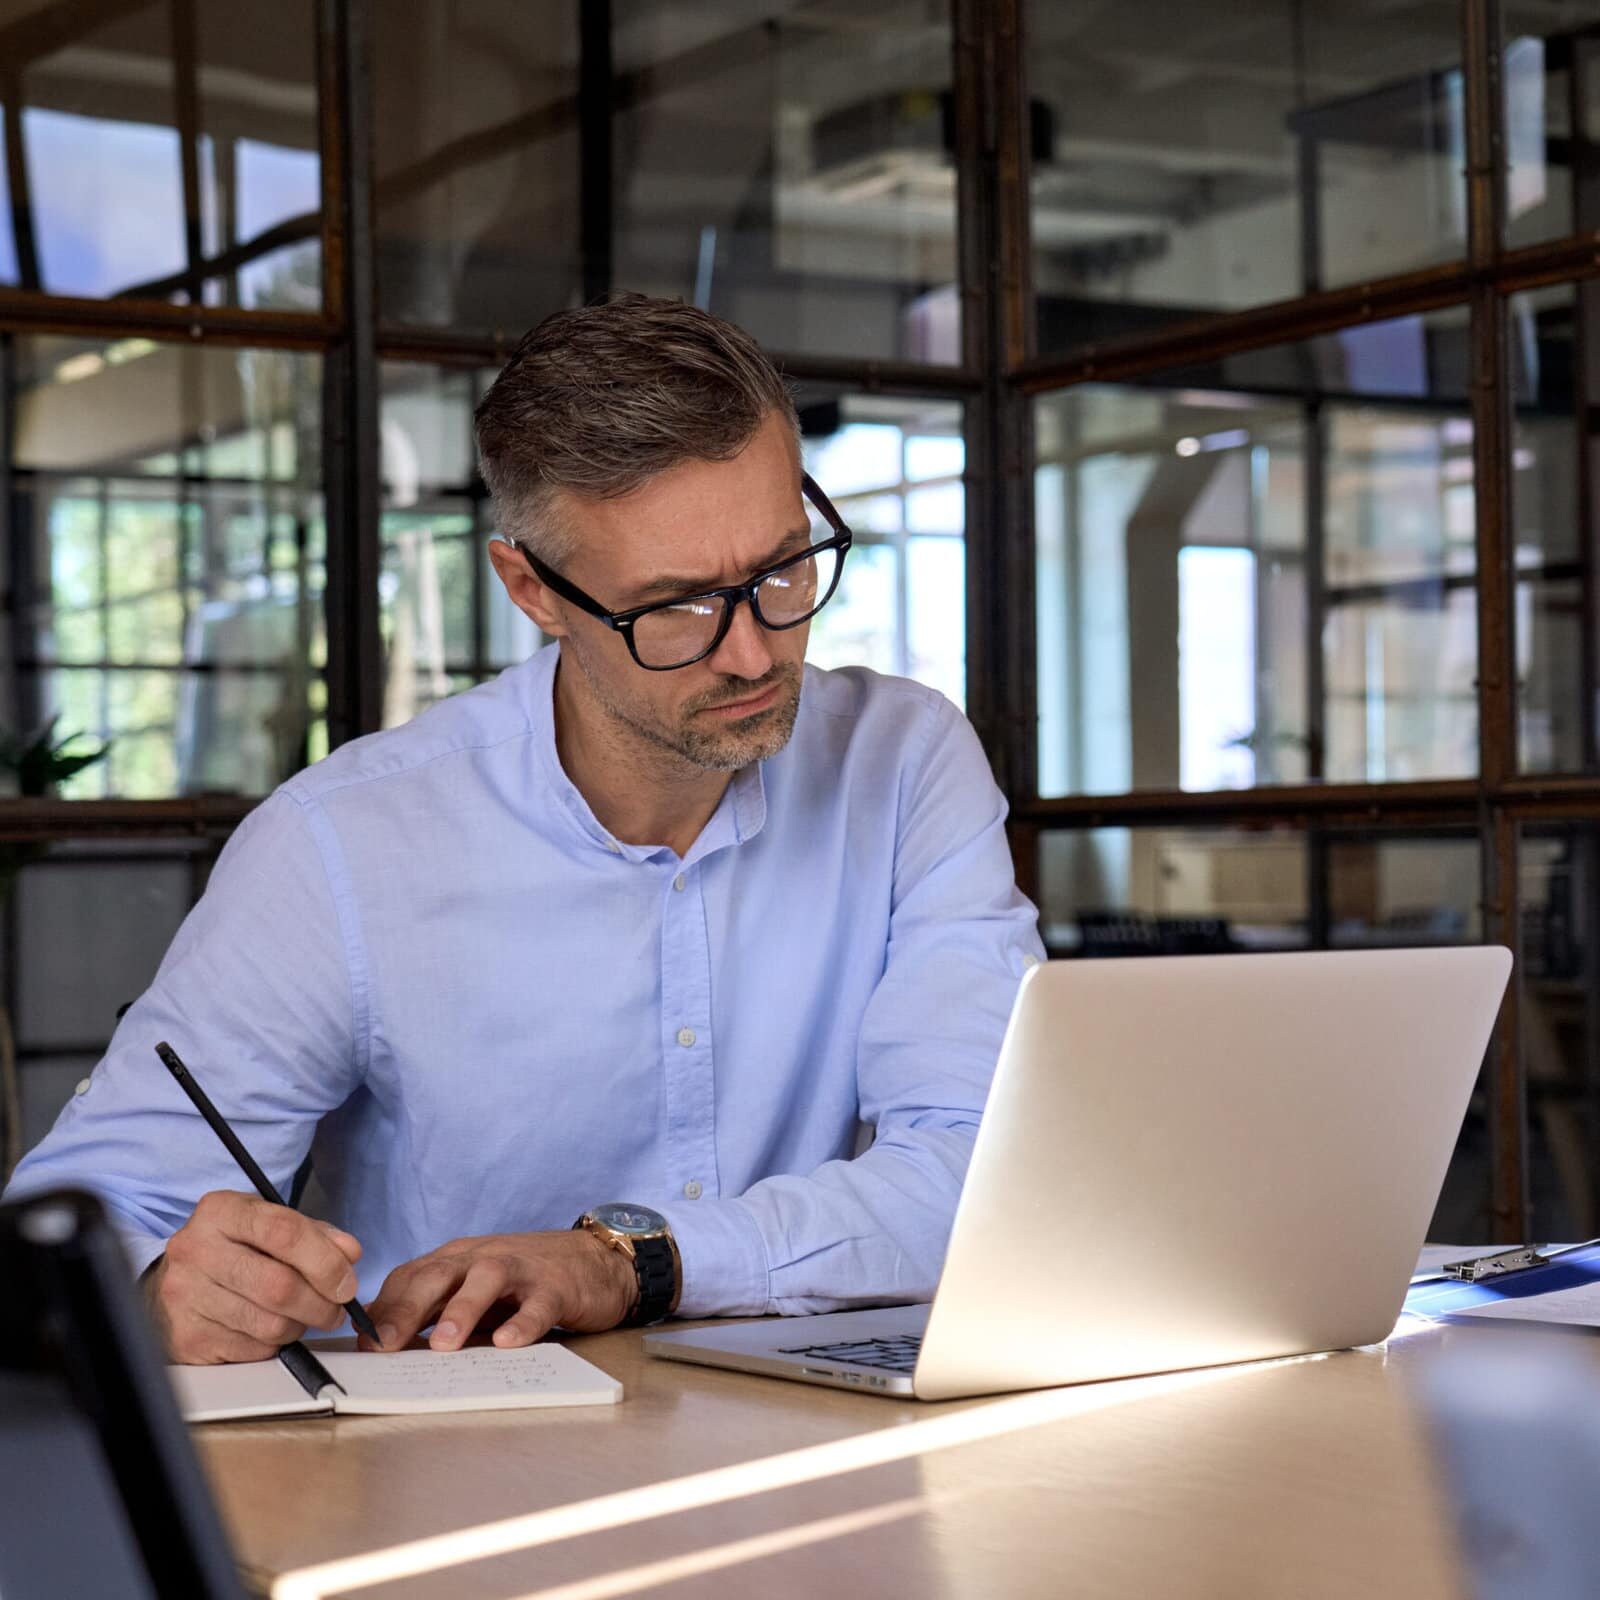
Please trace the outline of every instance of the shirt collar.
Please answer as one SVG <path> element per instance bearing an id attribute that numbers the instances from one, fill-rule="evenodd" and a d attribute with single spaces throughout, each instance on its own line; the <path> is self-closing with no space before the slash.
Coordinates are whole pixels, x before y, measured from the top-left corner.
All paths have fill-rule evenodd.
<path id="1" fill-rule="evenodd" d="M 665 845 L 634 845 L 617 839 L 602 825 L 561 764 L 556 747 L 554 724 L 554 685 L 560 654 L 559 642 L 538 651 L 529 663 L 530 721 L 538 770 L 564 813 L 581 836 L 595 848 L 639 862 L 672 854 Z M 766 817 L 766 797 L 761 762 L 736 771 L 716 810 L 684 859 L 686 865 L 730 845 L 742 844 L 762 831 Z"/>

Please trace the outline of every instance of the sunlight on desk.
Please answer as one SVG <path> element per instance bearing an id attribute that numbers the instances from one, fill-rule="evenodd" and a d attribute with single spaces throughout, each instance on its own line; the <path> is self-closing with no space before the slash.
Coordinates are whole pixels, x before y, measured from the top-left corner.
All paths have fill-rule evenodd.
<path id="1" fill-rule="evenodd" d="M 928 1406 L 646 1357 L 637 1329 L 575 1339 L 577 1352 L 626 1386 L 621 1406 L 465 1416 L 316 1418 L 207 1425 L 194 1432 L 238 1560 L 254 1592 L 283 1600 L 637 1600 L 696 1591 L 787 1600 L 856 1593 L 866 1572 L 882 1594 L 1046 1600 L 1068 1587 L 1088 1600 L 1138 1594 L 1262 1594 L 1270 1575 L 1294 1574 L 1297 1600 L 1460 1600 L 1464 1592 L 1447 1501 L 1417 1400 L 1429 1374 L 1451 1349 L 1494 1340 L 1497 1330 L 1404 1321 L 1388 1342 L 1357 1350 Z"/>
<path id="2" fill-rule="evenodd" d="M 865 1405 L 899 1407 L 905 1420 L 876 1431 L 425 1538 L 283 1574 L 272 1585 L 273 1600 L 315 1600 L 518 1551 L 911 1458 L 1269 1369 L 1326 1359 L 1315 1355 L 1034 1392 L 929 1412 L 909 1402 L 864 1400 Z M 615 1594 L 753 1558 L 788 1539 L 793 1543 L 835 1536 L 853 1524 L 847 1516 L 751 1541 L 745 1555 L 712 1548 L 662 1564 L 672 1571 L 613 1573 L 592 1581 L 538 1593 L 572 1598 Z M 894 1512 L 898 1517 L 926 1509 L 920 1502 L 906 1502 Z M 777 1381 L 743 1377 L 735 1381 L 766 1387 Z"/>

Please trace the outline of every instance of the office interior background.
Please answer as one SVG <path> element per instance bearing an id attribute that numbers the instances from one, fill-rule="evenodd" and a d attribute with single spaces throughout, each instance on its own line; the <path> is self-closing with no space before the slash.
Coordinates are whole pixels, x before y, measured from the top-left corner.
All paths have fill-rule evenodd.
<path id="1" fill-rule="evenodd" d="M 6 1164 L 44 1133 L 146 982 L 234 824 L 277 783 L 344 740 L 394 724 L 522 659 L 540 641 L 494 583 L 483 549 L 494 525 L 471 452 L 471 408 L 522 331 L 548 313 L 623 288 L 686 298 L 749 327 L 796 385 L 809 467 L 858 533 L 839 596 L 815 625 L 812 660 L 912 674 L 966 706 L 1010 801 L 1018 873 L 1057 956 L 1506 942 L 1519 965 L 1433 1228 L 1440 1239 L 1584 1238 L 1600 1231 L 1600 578 L 1595 567 L 1600 365 L 1600 4 L 1566 0 L 1235 0 L 1203 10 L 1164 0 L 0 0 L 0 1057 Z"/>

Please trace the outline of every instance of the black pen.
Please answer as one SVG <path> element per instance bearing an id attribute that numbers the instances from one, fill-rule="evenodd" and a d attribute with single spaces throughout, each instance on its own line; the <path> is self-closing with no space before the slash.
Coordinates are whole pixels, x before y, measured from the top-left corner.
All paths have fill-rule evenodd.
<path id="1" fill-rule="evenodd" d="M 167 1042 L 155 1045 L 156 1053 L 186 1093 L 204 1119 L 233 1156 L 264 1200 L 283 1207 L 286 1203 L 226 1121 L 216 1109 L 177 1054 Z M 358 1331 L 381 1348 L 382 1341 L 368 1314 L 356 1298 L 343 1303 L 343 1308 Z"/>

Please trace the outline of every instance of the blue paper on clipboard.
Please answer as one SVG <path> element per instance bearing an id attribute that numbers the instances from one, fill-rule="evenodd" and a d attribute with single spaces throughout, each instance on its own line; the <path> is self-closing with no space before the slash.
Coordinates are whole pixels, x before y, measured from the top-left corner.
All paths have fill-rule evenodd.
<path id="1" fill-rule="evenodd" d="M 1406 1297 L 1405 1312 L 1430 1318 L 1454 1316 L 1600 1326 L 1600 1241 L 1592 1241 L 1549 1254 L 1547 1263 L 1476 1284 L 1451 1280 L 1415 1284 Z"/>

